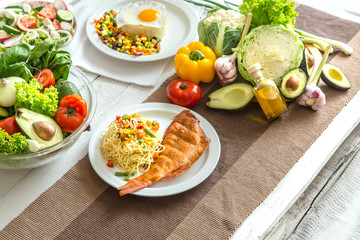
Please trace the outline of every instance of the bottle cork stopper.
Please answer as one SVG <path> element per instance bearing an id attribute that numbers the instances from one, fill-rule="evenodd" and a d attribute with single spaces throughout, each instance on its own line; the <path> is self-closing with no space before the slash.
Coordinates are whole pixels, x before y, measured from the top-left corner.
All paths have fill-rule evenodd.
<path id="1" fill-rule="evenodd" d="M 263 77 L 261 70 L 261 64 L 259 63 L 255 63 L 257 64 L 254 64 L 247 68 L 247 72 L 255 79 L 259 79 L 259 78 Z"/>

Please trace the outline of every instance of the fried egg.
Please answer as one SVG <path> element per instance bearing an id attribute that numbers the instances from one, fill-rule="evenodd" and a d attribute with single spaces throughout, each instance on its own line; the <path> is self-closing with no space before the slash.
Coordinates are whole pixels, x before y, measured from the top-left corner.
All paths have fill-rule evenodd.
<path id="1" fill-rule="evenodd" d="M 141 1 L 139 2 L 133 2 L 126 5 L 119 10 L 117 17 L 117 24 L 120 28 L 125 25 L 138 25 L 159 28 L 164 28 L 164 18 L 166 18 L 166 8 L 163 4 L 153 1 Z"/>

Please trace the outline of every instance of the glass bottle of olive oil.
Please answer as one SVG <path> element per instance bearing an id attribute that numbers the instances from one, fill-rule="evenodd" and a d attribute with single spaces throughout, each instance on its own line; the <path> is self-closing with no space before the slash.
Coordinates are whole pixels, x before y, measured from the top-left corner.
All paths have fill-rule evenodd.
<path id="1" fill-rule="evenodd" d="M 278 88 L 273 80 L 264 78 L 261 71 L 261 66 L 259 62 L 247 68 L 248 73 L 254 78 L 256 83 L 253 89 L 254 94 L 266 117 L 270 121 L 278 117 L 283 113 L 288 110 L 287 105 L 285 100 L 280 93 Z"/>

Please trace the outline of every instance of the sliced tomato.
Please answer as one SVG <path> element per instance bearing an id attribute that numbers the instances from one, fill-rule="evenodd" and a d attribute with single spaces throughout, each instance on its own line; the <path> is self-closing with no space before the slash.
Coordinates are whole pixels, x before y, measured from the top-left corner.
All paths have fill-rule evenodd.
<path id="1" fill-rule="evenodd" d="M 61 23 L 56 21 L 57 22 L 53 21 L 55 22 L 52 22 L 52 24 L 57 32 L 57 30 L 59 30 L 63 29 L 61 27 Z"/>
<path id="2" fill-rule="evenodd" d="M 21 30 L 22 28 L 22 26 L 29 29 L 32 29 L 36 27 L 38 23 L 38 20 L 34 17 L 30 16 L 32 17 L 24 16 L 19 19 L 19 21 L 21 25 L 19 27 L 19 23 L 18 26 Z"/>
<path id="3" fill-rule="evenodd" d="M 42 17 L 47 18 L 49 18 L 52 22 L 55 18 L 56 20 L 56 15 L 57 11 L 52 5 L 48 3 L 48 4 L 44 5 L 46 6 L 40 10 L 38 14 Z"/>
<path id="4" fill-rule="evenodd" d="M 49 69 L 43 69 L 34 75 L 38 82 L 43 85 L 43 89 L 50 87 L 55 85 L 55 78 L 53 72 Z"/>
<path id="5" fill-rule="evenodd" d="M 87 114 L 87 104 L 85 100 L 81 97 L 77 95 L 69 95 L 63 98 L 62 98 L 59 104 L 59 107 L 55 114 L 54 118 L 55 120 L 60 126 L 64 132 L 74 132 L 82 123 Z"/>
<path id="6" fill-rule="evenodd" d="M 21 130 L 17 123 L 14 116 L 6 118 L 2 121 L 0 121 L 0 128 L 7 132 L 10 135 L 15 134 L 13 133 L 21 132 Z"/>

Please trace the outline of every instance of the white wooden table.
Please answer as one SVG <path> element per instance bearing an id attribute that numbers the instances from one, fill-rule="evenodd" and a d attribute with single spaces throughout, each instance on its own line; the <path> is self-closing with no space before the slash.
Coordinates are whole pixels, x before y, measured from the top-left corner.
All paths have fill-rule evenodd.
<path id="1" fill-rule="evenodd" d="M 248 218 L 233 235 L 233 239 L 277 239 L 284 236 L 289 236 L 301 219 L 301 212 L 306 212 L 307 207 L 299 209 L 298 206 L 310 206 L 312 200 L 320 191 L 316 188 L 322 185 L 333 175 L 335 166 L 340 165 L 340 159 L 348 154 L 348 150 L 360 141 L 349 136 L 357 125 L 360 119 L 360 93 L 358 93 L 348 106 L 344 109 L 319 139 L 269 196 Z M 79 160 L 87 154 L 87 146 L 91 133 L 85 132 L 72 148 L 77 151 L 69 151 L 59 160 L 51 164 L 38 168 L 13 171 L 5 170 L 0 170 L 0 230 L 4 228 L 9 222 L 19 214 L 42 193 L 60 178 Z M 97 91 L 98 106 L 96 115 L 91 125 L 95 129 L 101 120 L 103 114 L 119 102 L 123 105 L 141 103 L 158 87 L 150 88 L 127 84 L 105 78 L 94 74 L 86 73 Z M 360 17 L 339 9 L 352 4 L 359 4 L 354 0 L 341 1 L 341 6 L 334 0 L 329 1 L 323 0 L 314 3 L 309 0 L 302 0 L 301 2 L 326 11 L 337 16 L 360 22 Z M 174 71 L 172 62 L 170 62 L 163 72 L 163 76 L 170 76 Z M 325 146 L 327 150 L 320 153 L 314 150 Z M 310 163 L 315 171 L 304 171 Z M 345 139 L 350 139 L 341 146 L 334 156 L 335 151 Z M 287 220 L 296 216 L 290 224 Z M 301 196 L 307 188 L 306 195 Z M 317 174 L 322 170 L 321 175 Z M 359 126 L 356 131 L 360 131 Z M 317 181 L 313 181 L 316 177 Z"/>
<path id="2" fill-rule="evenodd" d="M 359 146 L 360 140 L 359 136 L 360 130 L 359 121 L 360 123 L 360 91 L 349 104 L 342 111 L 312 146 L 284 178 L 268 197 L 243 223 L 237 230 L 232 237 L 232 239 L 286 239 L 293 233 L 306 215 L 312 208 L 315 201 L 321 198 L 337 179 L 349 164 L 348 160 L 354 158 L 354 154 L 360 155 Z M 353 0 L 338 1 L 332 0 L 328 1 L 324 0 L 315 1 L 307 0 L 300 0 L 299 2 L 326 12 L 339 17 L 360 23 L 360 2 Z"/>

